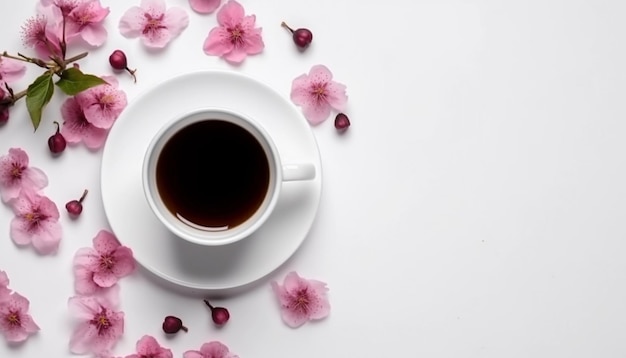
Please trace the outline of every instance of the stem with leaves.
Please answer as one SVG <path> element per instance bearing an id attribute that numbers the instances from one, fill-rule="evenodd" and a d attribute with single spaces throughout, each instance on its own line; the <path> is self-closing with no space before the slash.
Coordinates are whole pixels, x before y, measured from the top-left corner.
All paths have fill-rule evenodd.
<path id="1" fill-rule="evenodd" d="M 16 93 L 9 87 L 6 88 L 10 95 L 9 97 L 10 101 L 9 106 L 13 105 L 21 98 L 26 98 L 26 105 L 35 131 L 41 122 L 42 112 L 51 99 L 54 92 L 55 84 L 67 95 L 73 96 L 89 88 L 107 83 L 99 77 L 83 73 L 76 67 L 67 67 L 71 64 L 86 57 L 88 53 L 84 52 L 69 58 L 65 58 L 65 52 L 66 48 L 65 39 L 65 28 L 63 38 L 60 43 L 62 51 L 62 59 L 52 55 L 50 61 L 45 61 L 39 58 L 29 57 L 19 53 L 15 56 L 11 55 L 4 51 L 0 56 L 32 64 L 45 69 L 44 73 L 38 77 L 29 85 L 27 89 Z M 54 75 L 59 76 L 58 80 L 54 83 Z"/>

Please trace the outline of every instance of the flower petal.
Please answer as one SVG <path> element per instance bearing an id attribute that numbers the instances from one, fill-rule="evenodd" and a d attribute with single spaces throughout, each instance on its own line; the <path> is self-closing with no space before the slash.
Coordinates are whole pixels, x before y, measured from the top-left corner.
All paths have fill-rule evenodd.
<path id="1" fill-rule="evenodd" d="M 148 32 L 142 36 L 142 43 L 146 46 L 150 48 L 158 49 L 163 48 L 169 43 L 172 38 L 171 33 L 165 29 L 159 29 L 158 30 L 154 30 Z"/>
<path id="2" fill-rule="evenodd" d="M 132 249 L 123 246 L 118 248 L 115 253 L 114 256 L 115 265 L 113 266 L 112 271 L 117 277 L 123 277 L 128 275 L 134 271 L 136 265 L 133 256 Z"/>
<path id="3" fill-rule="evenodd" d="M 44 255 L 55 253 L 58 249 L 61 240 L 62 234 L 62 230 L 61 226 L 59 222 L 55 220 L 47 220 L 40 223 L 40 227 L 39 232 L 32 237 L 32 242 L 33 246 L 38 253 Z"/>
<path id="4" fill-rule="evenodd" d="M 0 61 L 0 75 L 1 81 L 11 83 L 18 80 L 22 78 L 26 71 L 26 66 L 22 62 L 8 58 L 2 58 Z"/>
<path id="5" fill-rule="evenodd" d="M 184 29 L 186 29 L 189 23 L 189 18 L 185 10 L 179 7 L 173 7 L 168 9 L 164 18 L 164 23 L 170 33 L 172 38 L 176 37 L 180 35 Z"/>
<path id="6" fill-rule="evenodd" d="M 48 177 L 41 169 L 33 167 L 29 167 L 24 171 L 23 176 L 23 180 L 26 186 L 30 188 L 34 191 L 38 191 L 44 188 L 48 185 Z"/>
<path id="7" fill-rule="evenodd" d="M 238 47 L 234 47 L 231 51 L 223 55 L 223 58 L 227 61 L 233 64 L 238 64 L 244 61 L 247 56 L 247 54 L 244 48 Z"/>
<path id="8" fill-rule="evenodd" d="M 221 1 L 222 0 L 189 0 L 190 5 L 193 10 L 199 13 L 205 14 L 214 12 L 219 6 Z"/>
<path id="9" fill-rule="evenodd" d="M 321 123 L 330 117 L 331 107 L 327 102 L 314 103 L 312 102 L 307 105 L 302 106 L 303 114 L 306 119 L 313 125 L 317 125 Z"/>
<path id="10" fill-rule="evenodd" d="M 93 340 L 99 334 L 95 326 L 86 321 L 79 324 L 74 330 L 69 343 L 70 351 L 75 354 L 84 354 L 90 352 Z"/>
<path id="11" fill-rule="evenodd" d="M 142 32 L 143 28 L 143 15 L 144 11 L 139 7 L 133 6 L 126 11 L 121 18 L 118 27 L 120 31 L 121 35 L 127 38 L 135 38 L 140 36 Z"/>
<path id="12" fill-rule="evenodd" d="M 245 41 L 245 47 L 247 54 L 252 55 L 257 54 L 262 52 L 265 46 L 261 34 L 261 28 L 250 29 L 250 33 L 246 36 Z"/>
<path id="13" fill-rule="evenodd" d="M 331 107 L 338 111 L 344 111 L 346 103 L 348 98 L 346 94 L 346 86 L 342 84 L 336 82 L 332 82 L 326 85 L 326 99 Z"/>
<path id="14" fill-rule="evenodd" d="M 73 263 L 74 267 L 81 267 L 93 270 L 98 266 L 98 259 L 99 255 L 94 249 L 90 248 L 81 248 L 77 250 L 74 256 Z"/>
<path id="15" fill-rule="evenodd" d="M 332 80 L 333 76 L 330 70 L 326 66 L 322 65 L 314 65 L 310 70 L 309 74 L 309 78 L 310 82 L 315 83 L 327 83 Z"/>
<path id="16" fill-rule="evenodd" d="M 210 341 L 212 342 L 205 343 L 201 346 L 200 350 L 205 357 L 217 357 L 228 358 L 233 356 L 229 351 L 228 347 L 222 343 L 217 341 Z"/>
<path id="17" fill-rule="evenodd" d="M 93 277 L 94 282 L 99 286 L 105 288 L 111 287 L 112 286 L 116 284 L 118 280 L 118 277 L 114 275 L 112 271 L 106 270 L 101 270 L 94 272 Z"/>
<path id="18" fill-rule="evenodd" d="M 208 55 L 222 56 L 232 51 L 234 47 L 233 43 L 230 40 L 230 35 L 225 28 L 221 27 L 214 27 L 209 33 L 204 43 L 203 48 L 204 52 Z"/>
<path id="19" fill-rule="evenodd" d="M 141 0 L 140 7 L 147 12 L 153 14 L 160 14 L 165 13 L 166 9 L 166 4 L 165 0 Z"/>
<path id="20" fill-rule="evenodd" d="M 93 240 L 94 249 L 101 254 L 107 254 L 111 253 L 121 246 L 121 245 L 117 239 L 114 234 L 106 230 L 100 230 Z"/>
<path id="21" fill-rule="evenodd" d="M 79 320 L 88 320 L 92 318 L 95 313 L 99 312 L 100 306 L 98 302 L 95 297 L 89 296 L 75 296 L 68 299 L 68 309 L 71 315 Z"/>
<path id="22" fill-rule="evenodd" d="M 233 27 L 241 23 L 244 18 L 245 12 L 244 8 L 241 4 L 234 0 L 230 0 L 221 7 L 217 14 L 217 21 L 221 26 L 228 27 Z"/>
<path id="23" fill-rule="evenodd" d="M 31 243 L 32 237 L 29 226 L 30 226 L 28 221 L 20 217 L 16 217 L 12 219 L 10 226 L 10 236 L 13 241 L 16 245 L 23 246 L 27 245 Z"/>
<path id="24" fill-rule="evenodd" d="M 289 327 L 296 328 L 301 326 L 308 321 L 309 317 L 306 313 L 300 310 L 295 310 L 288 307 L 283 307 L 281 310 L 281 315 L 283 322 L 289 326 Z"/>
<path id="25" fill-rule="evenodd" d="M 193 350 L 191 350 L 184 352 L 183 357 L 184 358 L 206 358 L 206 356 L 201 353 L 201 352 Z"/>
<path id="26" fill-rule="evenodd" d="M 86 268 L 82 267 L 75 267 L 74 270 L 74 287 L 77 294 L 84 295 L 90 295 L 96 293 L 101 287 L 97 285 L 94 281 L 94 272 Z"/>
<path id="27" fill-rule="evenodd" d="M 107 40 L 108 33 L 105 27 L 100 25 L 93 25 L 91 26 L 87 26 L 82 29 L 80 33 L 83 40 L 92 46 L 98 47 L 102 45 Z"/>

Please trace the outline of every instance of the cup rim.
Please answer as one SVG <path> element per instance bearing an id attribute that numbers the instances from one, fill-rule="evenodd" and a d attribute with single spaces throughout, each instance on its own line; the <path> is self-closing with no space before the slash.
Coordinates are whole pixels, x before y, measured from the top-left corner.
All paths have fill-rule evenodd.
<path id="1" fill-rule="evenodd" d="M 263 225 L 275 208 L 280 192 L 282 181 L 282 164 L 279 153 L 271 137 L 262 125 L 249 116 L 239 111 L 221 107 L 202 107 L 183 112 L 168 121 L 155 133 L 145 151 L 142 168 L 142 181 L 144 195 L 152 212 L 156 215 L 161 224 L 174 235 L 189 242 L 205 246 L 221 246 L 234 243 L 250 236 Z M 177 131 L 192 124 L 207 119 L 193 119 L 193 117 L 205 113 L 218 113 L 239 119 L 247 125 L 243 127 L 252 133 L 265 149 L 270 169 L 270 182 L 267 190 L 266 197 L 254 214 L 241 224 L 231 229 L 223 231 L 209 231 L 197 229 L 183 223 L 169 212 L 161 200 L 156 185 L 156 179 L 154 175 L 150 176 L 150 171 L 155 169 L 159 154 L 155 150 L 159 145 L 163 146 L 171 136 L 164 139 L 165 135 L 183 121 L 189 122 L 179 127 Z M 256 133 L 252 132 L 247 126 L 252 127 Z"/>

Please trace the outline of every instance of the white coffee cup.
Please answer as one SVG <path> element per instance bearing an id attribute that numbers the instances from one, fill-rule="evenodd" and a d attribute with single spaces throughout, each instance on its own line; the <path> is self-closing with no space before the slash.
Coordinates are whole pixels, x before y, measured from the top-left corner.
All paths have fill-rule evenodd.
<path id="1" fill-rule="evenodd" d="M 229 244 L 247 237 L 263 225 L 272 212 L 279 198 L 283 182 L 313 179 L 317 173 L 312 163 L 282 163 L 279 153 L 271 137 L 259 123 L 244 114 L 221 108 L 203 108 L 182 114 L 168 122 L 154 137 L 147 148 L 143 165 L 143 186 L 145 195 L 150 207 L 161 223 L 175 235 L 195 244 L 215 246 Z"/>

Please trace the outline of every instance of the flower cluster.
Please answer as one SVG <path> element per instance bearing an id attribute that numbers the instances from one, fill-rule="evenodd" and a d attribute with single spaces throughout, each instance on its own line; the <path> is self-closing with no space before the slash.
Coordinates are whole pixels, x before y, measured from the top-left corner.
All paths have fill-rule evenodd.
<path id="1" fill-rule="evenodd" d="M 0 270 L 0 331 L 8 342 L 21 342 L 25 340 L 32 334 L 40 330 L 38 326 L 29 314 L 29 300 L 20 294 L 9 289 L 9 279 L 6 273 Z"/>
<path id="2" fill-rule="evenodd" d="M 116 78 L 111 76 L 102 76 L 106 83 L 86 90 L 72 97 L 66 99 L 61 108 L 61 112 L 63 119 L 63 124 L 61 133 L 69 144 L 73 144 L 83 142 L 85 146 L 91 149 L 97 149 L 103 146 L 108 132 L 127 104 L 127 98 L 125 92 L 118 88 L 118 82 Z"/>
<path id="3" fill-rule="evenodd" d="M 96 47 L 100 46 L 106 41 L 107 33 L 103 23 L 109 12 L 109 8 L 103 8 L 99 0 L 41 0 L 41 5 L 37 14 L 26 22 L 22 32 L 24 44 L 29 47 L 33 47 L 39 56 L 46 59 L 55 56 L 60 58 L 64 56 L 65 47 L 70 44 L 81 41 L 89 45 Z"/>
<path id="4" fill-rule="evenodd" d="M 15 215 L 11 222 L 10 236 L 16 245 L 24 246 L 31 244 L 39 254 L 51 254 L 56 252 L 59 246 L 62 235 L 62 229 L 58 221 L 60 216 L 56 204 L 41 192 L 48 185 L 48 178 L 42 170 L 29 166 L 29 158 L 26 152 L 19 148 L 10 148 L 8 154 L 0 156 L 0 196 L 3 202 L 11 207 Z"/>
<path id="5" fill-rule="evenodd" d="M 108 352 L 121 337 L 124 331 L 124 313 L 118 310 L 119 302 L 119 279 L 129 275 L 135 270 L 135 263 L 131 249 L 121 245 L 115 236 L 110 231 L 102 230 L 93 238 L 93 247 L 82 248 L 77 251 L 73 260 L 76 296 L 69 298 L 69 309 L 78 321 L 70 341 L 70 350 L 74 353 L 81 354 L 89 352 L 99 354 Z"/>
<path id="6" fill-rule="evenodd" d="M 102 6 L 99 0 L 41 0 L 36 14 L 25 22 L 21 30 L 24 46 L 34 49 L 37 57 L 29 57 L 18 52 L 17 56 L 10 55 L 6 50 L 0 53 L 0 109 L 0 124 L 7 122 L 9 118 L 9 108 L 22 98 L 26 97 L 27 107 L 33 125 L 36 131 L 41 121 L 42 113 L 52 97 L 56 86 L 68 95 L 72 96 L 94 86 L 104 83 L 102 79 L 92 75 L 85 75 L 75 66 L 69 65 L 87 56 L 87 52 L 68 58 L 66 54 L 68 45 L 78 42 L 94 47 L 102 46 L 108 36 L 104 25 L 104 21 L 110 11 Z M 9 83 L 19 79 L 24 73 L 25 67 L 15 61 L 33 64 L 44 69 L 43 73 L 32 82 L 25 90 L 15 93 Z M 55 82 L 53 76 L 58 76 L 59 80 Z"/>

